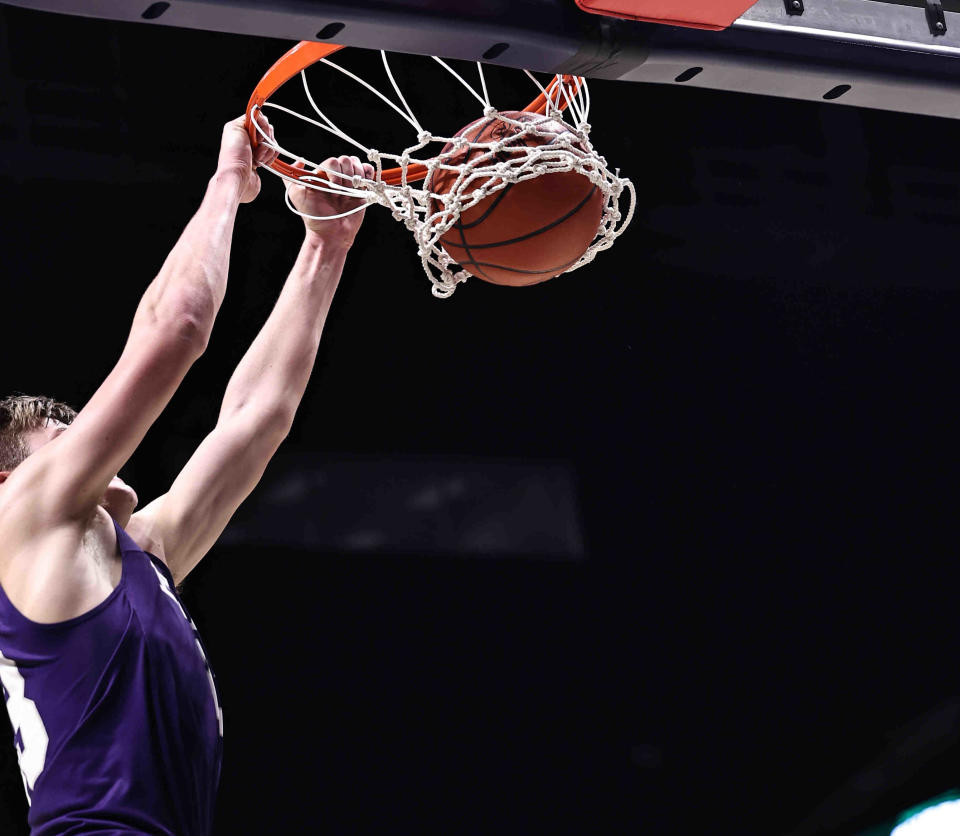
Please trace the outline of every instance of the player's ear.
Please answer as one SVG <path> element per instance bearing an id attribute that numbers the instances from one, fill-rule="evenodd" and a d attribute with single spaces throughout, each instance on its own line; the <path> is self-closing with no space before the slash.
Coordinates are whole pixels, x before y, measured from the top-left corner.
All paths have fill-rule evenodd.
<path id="1" fill-rule="evenodd" d="M 0 471 L 0 484 L 1 484 L 6 481 L 6 480 L 10 474 L 10 471 Z"/>

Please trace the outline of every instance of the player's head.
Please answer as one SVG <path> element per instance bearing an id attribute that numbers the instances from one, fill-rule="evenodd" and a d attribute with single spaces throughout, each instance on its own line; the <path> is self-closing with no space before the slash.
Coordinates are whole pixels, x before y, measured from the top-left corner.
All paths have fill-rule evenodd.
<path id="1" fill-rule="evenodd" d="M 69 425 L 77 414 L 70 406 L 47 397 L 17 395 L 0 399 L 0 472 L 11 472 L 29 456 L 50 439 L 59 427 Z"/>
<path id="2" fill-rule="evenodd" d="M 57 437 L 76 418 L 76 412 L 68 405 L 48 397 L 16 395 L 0 399 L 0 490 L 7 476 L 27 458 L 45 444 Z M 111 481 L 100 503 L 121 525 L 125 525 L 137 503 L 136 493 L 117 476 Z"/>

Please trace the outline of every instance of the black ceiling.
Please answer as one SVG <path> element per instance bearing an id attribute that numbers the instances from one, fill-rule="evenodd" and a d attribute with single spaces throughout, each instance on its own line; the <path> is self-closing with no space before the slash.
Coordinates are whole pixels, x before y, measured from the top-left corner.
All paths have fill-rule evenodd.
<path id="1" fill-rule="evenodd" d="M 469 281 L 447 302 L 432 298 L 408 233 L 377 206 L 369 210 L 328 323 L 314 377 L 271 484 L 329 466 L 360 506 L 382 480 L 404 471 L 420 491 L 423 472 L 488 474 L 509 464 L 564 475 L 575 487 L 583 545 L 570 552 L 437 550 L 325 539 L 260 546 L 237 537 L 213 551 L 184 592 L 207 643 L 224 692 L 227 752 L 217 832 L 586 832 L 604 821 L 604 832 L 787 834 L 869 763 L 887 763 L 890 743 L 922 734 L 896 731 L 957 697 L 957 427 L 960 195 L 957 122 L 707 91 L 595 82 L 592 140 L 639 189 L 638 217 L 615 247 L 586 268 L 535 288 L 513 290 Z M 288 45 L 274 40 L 89 20 L 0 7 L 0 175 L 4 277 L 2 391 L 46 392 L 81 406 L 118 357 L 137 300 L 202 196 L 224 121 L 241 113 L 253 84 Z M 225 380 L 271 307 L 296 250 L 300 229 L 272 179 L 237 221 L 230 289 L 210 346 L 126 472 L 145 499 L 161 491 L 215 420 Z M 900 778 L 861 780 L 820 814 L 837 825 L 819 832 L 851 833 L 948 784 L 957 747 L 919 746 Z M 263 523 L 271 505 L 255 492 L 243 514 Z M 418 108 L 447 108 L 425 85 L 411 94 Z M 948 710 L 934 737 L 949 742 L 957 720 Z"/>

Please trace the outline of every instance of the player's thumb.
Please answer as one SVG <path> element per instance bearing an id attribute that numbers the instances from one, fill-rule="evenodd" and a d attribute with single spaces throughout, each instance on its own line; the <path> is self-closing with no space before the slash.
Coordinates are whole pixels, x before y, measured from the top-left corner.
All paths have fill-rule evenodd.
<path id="1" fill-rule="evenodd" d="M 285 180 L 284 183 L 285 190 L 289 198 L 295 202 L 298 197 L 302 194 L 304 187 L 296 184 L 290 180 Z M 298 159 L 290 166 L 299 173 L 305 171 L 305 165 L 303 159 Z"/>

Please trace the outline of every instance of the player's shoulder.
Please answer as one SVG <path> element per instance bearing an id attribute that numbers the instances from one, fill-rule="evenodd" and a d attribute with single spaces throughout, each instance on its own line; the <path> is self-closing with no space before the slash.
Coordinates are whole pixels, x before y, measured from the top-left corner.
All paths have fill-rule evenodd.
<path id="1" fill-rule="evenodd" d="M 69 456 L 62 455 L 62 441 L 58 438 L 45 444 L 15 468 L 0 485 L 0 554 L 24 542 L 47 536 L 53 530 L 68 529 L 80 532 L 87 527 L 94 509 L 89 507 L 78 514 L 57 499 L 61 496 L 56 490 L 63 471 L 68 469 Z"/>
<path id="2" fill-rule="evenodd" d="M 65 535 L 69 536 L 70 531 L 52 523 L 52 516 L 43 509 L 43 497 L 30 481 L 19 478 L 8 478 L 0 489 L 0 581 L 5 566 L 16 556 L 48 539 L 63 540 Z M 78 544 L 82 531 L 76 529 L 74 540 Z M 11 476 L 21 476 L 18 472 Z"/>
<path id="3" fill-rule="evenodd" d="M 101 577 L 101 568 L 108 563 L 109 538 L 96 531 L 94 522 L 66 521 L 59 525 L 37 526 L 27 531 L 12 530 L 9 518 L 0 517 L 0 582 L 9 601 L 21 614 L 34 621 L 42 623 L 56 623 L 84 613 L 99 601 L 107 580 Z"/>

